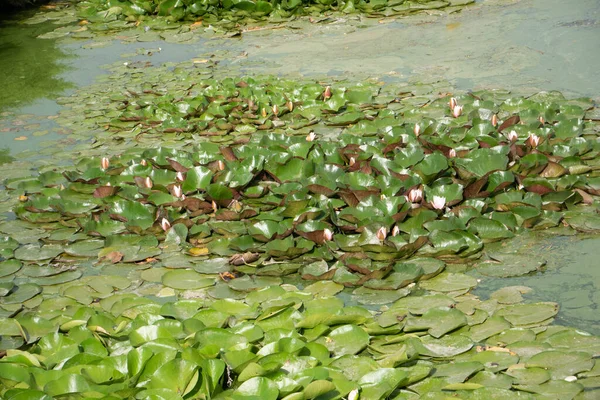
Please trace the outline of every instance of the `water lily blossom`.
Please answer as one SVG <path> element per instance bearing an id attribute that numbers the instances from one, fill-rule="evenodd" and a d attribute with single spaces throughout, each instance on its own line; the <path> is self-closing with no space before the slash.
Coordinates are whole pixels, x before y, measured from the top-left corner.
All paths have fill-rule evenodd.
<path id="1" fill-rule="evenodd" d="M 392 236 L 394 236 L 394 237 L 398 235 L 399 235 L 400 231 L 399 227 L 396 225 L 395 225 L 392 230 Z"/>
<path id="2" fill-rule="evenodd" d="M 508 134 L 507 137 L 511 142 L 515 142 L 518 138 L 517 132 L 515 130 L 511 130 Z"/>
<path id="3" fill-rule="evenodd" d="M 542 124 L 546 123 L 545 122 L 544 117 L 542 116 L 539 117 L 539 122 Z"/>
<path id="4" fill-rule="evenodd" d="M 355 158 L 351 156 L 349 160 L 349 166 L 353 166 L 356 162 Z"/>
<path id="5" fill-rule="evenodd" d="M 294 107 L 293 102 L 291 101 L 287 101 L 286 104 L 286 106 L 290 112 L 293 111 Z"/>
<path id="6" fill-rule="evenodd" d="M 150 177 L 146 177 L 143 182 L 143 186 L 146 188 L 151 189 L 153 187 L 153 183 Z"/>
<path id="7" fill-rule="evenodd" d="M 456 149 L 450 149 L 448 154 L 450 158 L 455 158 L 457 155 L 456 151 L 454 150 Z"/>
<path id="8" fill-rule="evenodd" d="M 530 134 L 527 140 L 527 142 L 532 148 L 536 148 L 538 145 L 540 141 L 540 137 L 534 134 Z"/>
<path id="9" fill-rule="evenodd" d="M 333 233 L 330 229 L 326 228 L 323 232 L 323 236 L 325 241 L 331 241 L 333 238 Z"/>
<path id="10" fill-rule="evenodd" d="M 493 114 L 491 120 L 491 122 L 492 126 L 496 127 L 498 124 L 498 118 L 496 114 Z"/>
<path id="11" fill-rule="evenodd" d="M 223 171 L 225 168 L 225 164 L 222 160 L 218 160 L 217 165 L 218 170 Z"/>
<path id="12" fill-rule="evenodd" d="M 457 102 L 456 98 L 452 97 L 453 98 L 450 98 L 449 102 L 449 106 L 451 110 L 455 110 L 453 109 L 457 106 Z"/>
<path id="13" fill-rule="evenodd" d="M 422 200 L 423 192 L 422 190 L 417 188 L 413 188 L 408 192 L 407 199 L 412 203 L 417 203 L 421 201 Z"/>
<path id="14" fill-rule="evenodd" d="M 143 166 L 147 166 L 147 161 L 144 159 L 143 158 L 140 162 L 141 165 Z"/>
<path id="15" fill-rule="evenodd" d="M 171 224 L 170 223 L 166 218 L 162 218 L 161 222 L 160 223 L 161 228 L 166 232 L 171 228 Z"/>
<path id="16" fill-rule="evenodd" d="M 316 135 L 314 131 L 311 131 L 306 137 L 306 141 L 311 142 L 315 140 L 316 139 Z"/>
<path id="17" fill-rule="evenodd" d="M 458 118 L 462 113 L 463 107 L 461 106 L 456 105 L 452 110 L 452 115 L 456 118 Z"/>
<path id="18" fill-rule="evenodd" d="M 217 203 L 213 200 L 211 204 L 213 211 L 214 212 L 216 213 L 218 208 Z"/>
<path id="19" fill-rule="evenodd" d="M 110 162 L 108 158 L 106 157 L 102 157 L 101 162 L 101 168 L 104 170 L 108 169 L 110 165 Z"/>
<path id="20" fill-rule="evenodd" d="M 185 179 L 182 172 L 177 172 L 176 175 L 176 180 L 181 182 Z"/>
<path id="21" fill-rule="evenodd" d="M 433 196 L 433 199 L 431 203 L 434 209 L 442 210 L 445 207 L 446 201 L 445 197 L 439 196 Z"/>
<path id="22" fill-rule="evenodd" d="M 267 116 L 267 112 L 265 108 L 262 108 L 261 113 L 261 114 L 263 118 Z"/>
<path id="23" fill-rule="evenodd" d="M 174 185 L 172 188 L 172 195 L 178 198 L 181 198 L 183 194 L 182 191 L 181 185 Z"/>
<path id="24" fill-rule="evenodd" d="M 421 128 L 419 124 L 415 124 L 414 127 L 413 131 L 415 135 L 415 136 L 419 136 L 420 132 L 421 132 Z"/>
<path id="25" fill-rule="evenodd" d="M 326 100 L 332 97 L 332 93 L 331 88 L 330 86 L 327 86 L 324 91 L 323 93 L 323 97 L 325 101 Z"/>
<path id="26" fill-rule="evenodd" d="M 347 399 L 350 400 L 358 400 L 359 396 L 358 391 L 358 389 L 353 389 L 348 395 Z"/>
<path id="27" fill-rule="evenodd" d="M 387 236 L 387 229 L 384 227 L 380 227 L 377 232 L 376 234 L 377 238 L 381 241 L 385 240 L 385 239 Z"/>
<path id="28" fill-rule="evenodd" d="M 279 109 L 277 105 L 275 103 L 272 108 L 273 114 L 277 116 L 279 112 Z"/>

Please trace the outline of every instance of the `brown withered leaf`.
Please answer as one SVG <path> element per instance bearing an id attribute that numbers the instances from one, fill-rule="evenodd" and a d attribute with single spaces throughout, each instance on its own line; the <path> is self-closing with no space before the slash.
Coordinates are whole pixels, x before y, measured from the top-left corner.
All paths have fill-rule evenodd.
<path id="1" fill-rule="evenodd" d="M 178 162 L 172 159 L 168 158 L 167 159 L 167 160 L 173 169 L 177 172 L 179 172 L 186 173 L 189 169 L 184 166 Z"/>
<path id="2" fill-rule="evenodd" d="M 220 151 L 223 156 L 224 156 L 225 160 L 230 161 L 234 161 L 238 160 L 233 151 L 230 147 L 222 146 L 224 147 L 220 147 Z"/>
<path id="3" fill-rule="evenodd" d="M 113 195 L 118 191 L 118 187 L 114 186 L 101 186 L 99 187 L 98 187 L 94 190 L 93 195 L 96 198 L 103 198 L 108 197 Z"/>
<path id="4" fill-rule="evenodd" d="M 258 253 L 246 252 L 247 253 L 236 254 L 232 255 L 229 260 L 229 263 L 232 265 L 238 266 L 242 265 L 249 264 L 259 259 L 259 257 L 260 257 Z"/>
<path id="5" fill-rule="evenodd" d="M 517 124 L 520 122 L 520 118 L 518 115 L 514 115 L 507 119 L 499 126 L 498 131 L 501 132 L 505 129 L 509 127 Z"/>
<path id="6" fill-rule="evenodd" d="M 123 258 L 124 255 L 121 252 L 117 251 L 112 251 L 101 258 L 101 260 L 104 260 L 112 262 L 114 264 L 120 262 Z"/>

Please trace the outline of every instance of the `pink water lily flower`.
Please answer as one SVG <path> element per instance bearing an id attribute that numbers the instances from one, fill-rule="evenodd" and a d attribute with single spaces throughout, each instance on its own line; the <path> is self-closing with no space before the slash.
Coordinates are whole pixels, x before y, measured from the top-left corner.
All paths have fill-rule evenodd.
<path id="1" fill-rule="evenodd" d="M 171 224 L 170 223 L 166 218 L 162 218 L 161 222 L 160 223 L 161 228 L 166 232 L 171 228 Z"/>
<path id="2" fill-rule="evenodd" d="M 462 113 L 463 107 L 458 105 L 454 107 L 452 111 L 452 115 L 456 118 L 458 118 Z"/>
<path id="3" fill-rule="evenodd" d="M 451 158 L 455 158 L 457 155 L 456 151 L 454 150 L 456 149 L 450 149 L 449 152 L 449 157 Z"/>
<path id="4" fill-rule="evenodd" d="M 110 165 L 110 162 L 108 158 L 106 157 L 102 157 L 101 162 L 101 168 L 104 170 L 108 169 Z"/>
<path id="5" fill-rule="evenodd" d="M 492 126 L 496 127 L 498 124 L 498 118 L 496 114 L 494 114 L 493 116 L 492 114 L 491 122 Z"/>
<path id="6" fill-rule="evenodd" d="M 172 195 L 178 198 L 181 198 L 183 193 L 182 194 L 182 189 L 180 185 L 174 185 L 172 188 Z"/>
<path id="7" fill-rule="evenodd" d="M 311 142 L 315 140 L 316 139 L 316 135 L 314 131 L 311 131 L 306 137 L 306 141 Z"/>
<path id="8" fill-rule="evenodd" d="M 455 110 L 453 109 L 457 106 L 457 102 L 456 98 L 452 97 L 453 98 L 450 98 L 449 102 L 449 106 L 451 110 Z"/>
<path id="9" fill-rule="evenodd" d="M 323 232 L 325 242 L 326 241 L 331 241 L 333 238 L 333 233 L 330 229 L 326 228 Z"/>
<path id="10" fill-rule="evenodd" d="M 527 140 L 527 142 L 532 148 L 536 148 L 538 145 L 540 141 L 540 137 L 534 134 L 530 134 Z"/>
<path id="11" fill-rule="evenodd" d="M 516 131 L 515 130 L 511 130 L 508 134 L 507 137 L 511 142 L 515 142 L 518 138 L 518 135 Z"/>
<path id="12" fill-rule="evenodd" d="M 146 177 L 143 182 L 143 186 L 146 188 L 151 189 L 153 187 L 153 183 L 150 177 Z"/>
<path id="13" fill-rule="evenodd" d="M 433 196 L 433 199 L 431 203 L 434 209 L 442 210 L 445 207 L 446 201 L 445 197 L 439 196 Z"/>
<path id="14" fill-rule="evenodd" d="M 385 240 L 385 239 L 387 236 L 387 229 L 384 227 L 380 227 L 377 232 L 376 234 L 377 238 L 381 241 Z"/>
<path id="15" fill-rule="evenodd" d="M 423 194 L 422 190 L 417 188 L 412 188 L 409 192 L 407 196 L 408 201 L 412 203 L 417 203 L 421 201 L 422 199 Z"/>
<path id="16" fill-rule="evenodd" d="M 419 124 L 415 124 L 414 127 L 413 131 L 415 135 L 415 136 L 419 136 L 420 132 L 421 132 L 421 128 Z"/>

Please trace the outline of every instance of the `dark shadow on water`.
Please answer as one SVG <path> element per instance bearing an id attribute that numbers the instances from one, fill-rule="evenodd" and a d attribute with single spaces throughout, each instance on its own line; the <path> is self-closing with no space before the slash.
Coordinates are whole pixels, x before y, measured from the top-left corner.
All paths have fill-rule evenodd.
<path id="1" fill-rule="evenodd" d="M 12 15 L 9 20 L 2 20 L 2 14 L 0 19 L 0 110 L 25 106 L 41 98 L 54 98 L 62 94 L 65 90 L 73 87 L 73 85 L 60 76 L 70 69 L 62 62 L 71 56 L 67 54 L 58 47 L 55 40 L 37 39 L 40 34 L 53 30 L 57 27 L 50 23 L 30 25 L 19 22 L 31 16 L 33 12 L 24 12 Z"/>

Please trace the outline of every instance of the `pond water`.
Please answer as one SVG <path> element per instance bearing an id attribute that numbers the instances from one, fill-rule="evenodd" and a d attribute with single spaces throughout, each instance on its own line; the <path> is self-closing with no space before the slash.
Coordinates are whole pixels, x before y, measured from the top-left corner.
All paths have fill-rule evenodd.
<path id="1" fill-rule="evenodd" d="M 68 145 L 62 129 L 52 121 L 62 107 L 55 101 L 57 96 L 68 95 L 73 89 L 88 86 L 107 71 L 102 67 L 117 62 L 148 61 L 155 65 L 186 60 L 212 53 L 225 54 L 223 65 L 244 74 L 275 74 L 283 76 L 323 76 L 362 79 L 373 77 L 386 81 L 425 81 L 445 79 L 458 89 L 501 88 L 530 93 L 540 90 L 559 90 L 572 97 L 583 96 L 598 98 L 600 90 L 600 3 L 596 0 L 580 0 L 575 3 L 558 0 L 532 0 L 510 1 L 491 0 L 480 2 L 458 13 L 442 16 L 435 13 L 398 19 L 360 20 L 354 16 L 324 23 L 293 22 L 292 28 L 245 31 L 240 38 L 203 39 L 191 44 L 175 44 L 163 42 L 122 42 L 115 40 L 99 44 L 95 42 L 42 40 L 35 37 L 54 28 L 53 24 L 23 25 L 18 22 L 30 15 L 20 15 L 17 20 L 0 22 L 0 71 L 7 71 L 0 76 L 0 150 L 0 164 L 8 154 L 18 159 L 21 151 L 36 154 L 34 164 L 44 158 L 44 148 Z M 562 306 L 558 321 L 600 335 L 600 319 L 598 315 L 600 275 L 597 265 L 599 237 L 549 236 L 524 243 L 526 238 L 515 239 L 511 244 L 516 249 L 526 247 L 529 254 L 542 254 L 548 261 L 546 271 L 530 276 L 506 279 L 481 278 L 480 294 L 508 285 L 525 285 L 534 289 L 530 299 L 559 302 Z"/>

